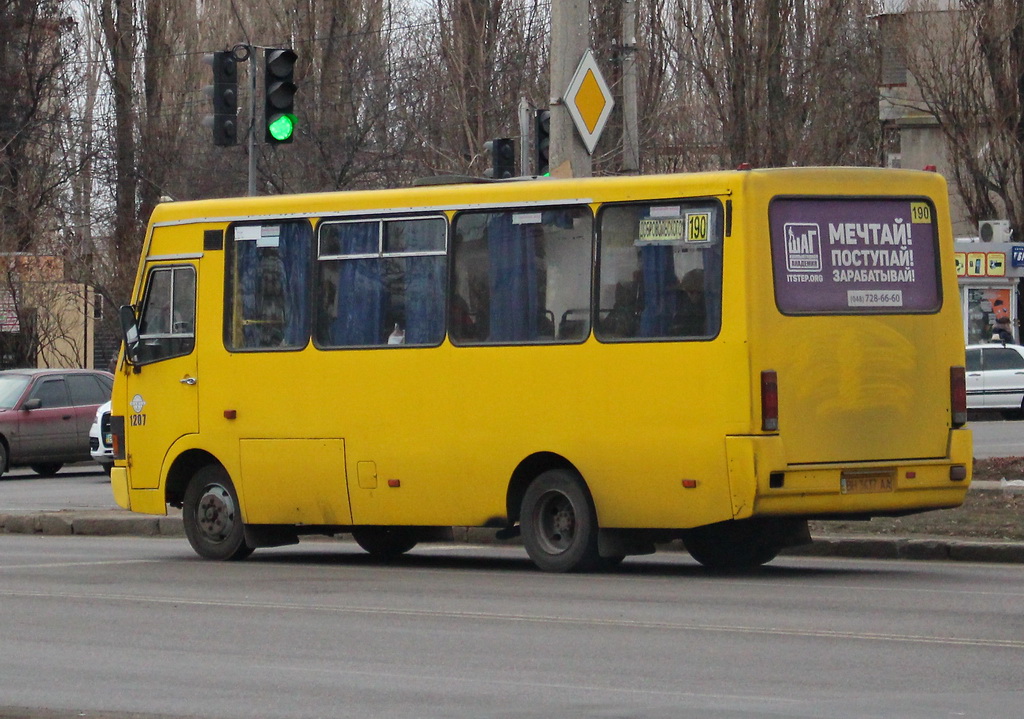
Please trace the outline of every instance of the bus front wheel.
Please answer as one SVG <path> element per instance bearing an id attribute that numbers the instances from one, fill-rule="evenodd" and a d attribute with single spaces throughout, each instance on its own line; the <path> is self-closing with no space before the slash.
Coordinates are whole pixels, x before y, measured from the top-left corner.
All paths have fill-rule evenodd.
<path id="1" fill-rule="evenodd" d="M 219 560 L 240 560 L 250 555 L 254 549 L 246 543 L 237 494 L 230 479 L 224 469 L 216 465 L 208 465 L 197 471 L 187 486 L 182 507 L 182 516 L 185 533 L 190 544 L 196 553 L 205 558 Z"/>
<path id="2" fill-rule="evenodd" d="M 601 561 L 598 551 L 598 522 L 591 497 L 581 476 L 572 470 L 555 469 L 540 474 L 528 487 L 522 501 L 520 517 L 521 536 L 531 560 L 542 570 L 553 572 L 589 571 L 599 568 Z"/>

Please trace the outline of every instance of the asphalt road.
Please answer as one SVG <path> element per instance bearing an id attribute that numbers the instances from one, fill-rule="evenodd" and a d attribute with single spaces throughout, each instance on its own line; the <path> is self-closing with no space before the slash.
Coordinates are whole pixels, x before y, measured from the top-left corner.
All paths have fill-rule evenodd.
<path id="1" fill-rule="evenodd" d="M 375 564 L 351 543 L 319 542 L 261 552 L 242 564 L 199 561 L 179 540 L 8 535 L 0 537 L 0 716 L 103 717 L 112 712 L 180 717 L 558 717 L 913 717 L 1020 717 L 1024 688 L 1024 569 L 1016 566 L 785 558 L 755 572 L 715 576 L 680 554 L 628 559 L 616 574 L 554 576 L 533 570 L 519 550 L 427 546 L 390 566 Z"/>
<path id="2" fill-rule="evenodd" d="M 1005 421 L 995 414 L 984 414 L 972 415 L 969 422 L 969 427 L 973 430 L 974 444 L 974 457 L 981 458 L 1024 456 L 1024 421 Z"/>

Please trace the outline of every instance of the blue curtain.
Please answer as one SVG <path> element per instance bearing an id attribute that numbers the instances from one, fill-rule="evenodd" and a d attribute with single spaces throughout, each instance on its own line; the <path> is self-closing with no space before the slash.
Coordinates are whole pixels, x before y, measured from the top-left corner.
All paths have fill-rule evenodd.
<path id="1" fill-rule="evenodd" d="M 243 326 L 243 347 L 300 347 L 306 344 L 309 330 L 310 302 L 309 295 L 311 226 L 305 222 L 282 223 L 277 247 L 258 247 L 255 240 L 235 242 L 234 249 L 237 259 L 237 281 L 241 299 L 241 314 L 243 319 L 255 321 Z"/>
<path id="2" fill-rule="evenodd" d="M 336 305 L 337 313 L 330 330 L 330 344 L 337 346 L 359 346 L 383 344 L 393 328 L 384 326 L 387 296 L 383 278 L 384 269 L 383 260 L 374 258 L 338 261 L 339 268 Z M 335 226 L 334 231 L 340 234 L 339 250 L 341 254 L 374 253 L 378 251 L 379 227 L 377 223 L 354 223 Z"/>
<path id="3" fill-rule="evenodd" d="M 309 333 L 309 321 L 311 310 L 311 302 L 309 290 L 310 280 L 310 257 L 312 230 L 308 222 L 282 224 L 278 254 L 283 275 L 281 279 L 284 292 L 284 343 L 289 346 L 297 347 L 306 346 Z"/>
<path id="4" fill-rule="evenodd" d="M 491 342 L 509 342 L 534 340 L 538 335 L 538 322 L 540 314 L 536 260 L 535 225 L 512 225 L 513 213 L 494 214 L 488 222 L 488 239 L 490 298 L 489 323 Z"/>
<path id="5" fill-rule="evenodd" d="M 445 258 L 436 256 L 406 258 L 406 344 L 438 344 L 444 336 L 444 311 L 443 296 L 445 284 Z"/>
<path id="6" fill-rule="evenodd" d="M 671 246 L 646 245 L 640 248 L 640 259 L 643 287 L 642 297 L 643 305 L 640 316 L 640 337 L 663 337 L 670 336 L 672 323 L 677 309 L 675 290 L 677 279 L 674 271 L 673 250 Z"/>

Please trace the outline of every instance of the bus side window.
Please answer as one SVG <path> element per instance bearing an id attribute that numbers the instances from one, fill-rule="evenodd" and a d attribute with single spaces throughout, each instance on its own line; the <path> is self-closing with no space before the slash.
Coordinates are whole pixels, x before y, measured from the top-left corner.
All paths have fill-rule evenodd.
<path id="1" fill-rule="evenodd" d="M 590 332 L 590 293 L 593 220 L 589 207 L 561 207 L 460 213 L 455 219 L 453 276 L 449 295 L 449 335 L 455 344 L 518 343 L 571 343 L 584 341 Z"/>
<path id="2" fill-rule="evenodd" d="M 232 225 L 227 249 L 227 285 L 225 331 L 225 345 L 233 350 L 301 349 L 308 344 L 310 307 L 309 293 L 312 228 L 307 220 Z"/>
<path id="3" fill-rule="evenodd" d="M 317 309 L 314 339 L 318 347 L 434 346 L 440 343 L 444 335 L 444 292 L 446 273 L 447 221 L 441 216 L 426 216 L 323 222 L 319 227 L 317 263 Z"/>
<path id="4" fill-rule="evenodd" d="M 600 269 L 597 337 L 604 341 L 650 339 L 710 339 L 718 334 L 721 321 L 722 247 L 722 212 L 719 202 L 706 200 L 678 200 L 651 204 L 605 205 L 599 216 Z"/>
<path id="5" fill-rule="evenodd" d="M 157 267 L 150 272 L 139 321 L 140 351 L 138 361 L 143 364 L 192 353 L 194 347 L 195 307 L 195 269 L 191 266 Z"/>

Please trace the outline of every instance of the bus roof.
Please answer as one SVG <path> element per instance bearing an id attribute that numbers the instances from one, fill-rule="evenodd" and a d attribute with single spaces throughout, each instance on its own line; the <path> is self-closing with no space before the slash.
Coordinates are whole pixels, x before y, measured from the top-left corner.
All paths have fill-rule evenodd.
<path id="1" fill-rule="evenodd" d="M 857 185 L 862 195 L 866 184 L 871 186 L 873 194 L 891 192 L 912 177 L 918 183 L 937 182 L 935 192 L 945 181 L 935 172 L 861 167 L 801 167 L 672 174 L 559 179 L 551 178 L 519 179 L 492 182 L 428 185 L 372 190 L 358 190 L 247 197 L 237 197 L 162 203 L 153 211 L 152 224 L 204 221 L 230 221 L 251 216 L 321 215 L 386 209 L 390 211 L 471 208 L 478 205 L 494 206 L 541 202 L 562 203 L 566 202 L 585 203 L 613 198 L 620 200 L 700 194 L 706 196 L 727 195 L 736 190 L 738 185 L 762 182 L 790 187 L 811 194 L 843 193 L 845 188 Z"/>

